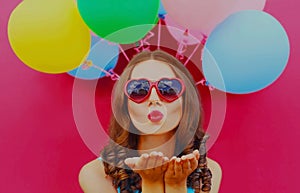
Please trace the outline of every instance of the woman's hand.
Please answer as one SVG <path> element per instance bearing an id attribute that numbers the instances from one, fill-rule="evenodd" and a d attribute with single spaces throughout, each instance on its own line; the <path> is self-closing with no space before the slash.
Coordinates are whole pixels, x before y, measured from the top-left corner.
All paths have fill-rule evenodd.
<path id="1" fill-rule="evenodd" d="M 199 152 L 200 151 L 196 150 L 194 152 L 183 156 L 180 158 L 175 157 L 171 158 L 164 176 L 165 188 L 166 186 L 166 192 L 180 192 L 179 189 L 185 190 L 186 192 L 186 181 L 188 176 L 197 168 L 198 164 L 198 160 L 200 156 Z"/>
<path id="2" fill-rule="evenodd" d="M 161 152 L 152 152 L 149 154 L 145 153 L 138 157 L 129 158 L 125 159 L 125 162 L 129 167 L 140 175 L 143 181 L 143 183 L 152 183 L 159 182 L 163 183 L 164 178 L 164 174 L 167 168 L 168 162 L 168 158 L 164 156 Z"/>

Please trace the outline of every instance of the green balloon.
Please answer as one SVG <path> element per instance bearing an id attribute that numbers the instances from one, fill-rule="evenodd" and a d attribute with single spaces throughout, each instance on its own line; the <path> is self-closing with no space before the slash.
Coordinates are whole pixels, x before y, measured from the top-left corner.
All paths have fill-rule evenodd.
<path id="1" fill-rule="evenodd" d="M 77 0 L 78 7 L 80 14 L 85 22 L 92 31 L 101 37 L 106 39 L 109 41 L 122 44 L 129 44 L 137 41 L 141 39 L 157 24 L 158 18 L 159 0 Z M 135 29 L 134 26 L 144 26 L 138 28 L 138 30 Z M 119 35 L 110 35 L 114 33 Z M 150 25 L 143 25 L 145 24 L 152 24 Z M 115 33 L 119 31 L 122 33 Z"/>

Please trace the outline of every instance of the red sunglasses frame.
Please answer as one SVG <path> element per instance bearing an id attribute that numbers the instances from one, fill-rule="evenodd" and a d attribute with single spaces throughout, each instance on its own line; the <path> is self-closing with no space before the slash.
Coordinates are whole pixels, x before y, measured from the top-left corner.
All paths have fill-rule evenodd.
<path id="1" fill-rule="evenodd" d="M 151 93 L 152 88 L 153 86 L 156 90 L 156 92 L 161 100 L 169 103 L 174 101 L 178 99 L 182 95 L 185 90 L 185 86 L 184 82 L 180 79 L 175 77 L 176 78 L 160 78 L 160 79 L 156 81 L 152 81 L 146 78 L 135 79 L 131 79 L 127 81 L 124 87 L 124 92 L 127 97 L 131 100 L 136 103 L 141 103 L 148 99 Z M 129 95 L 127 91 L 127 87 L 130 82 L 135 80 L 137 81 L 140 80 L 145 80 L 149 82 L 150 83 L 150 87 L 148 92 L 146 96 L 140 100 L 137 100 L 129 96 Z M 163 96 L 163 94 L 161 94 L 158 88 L 158 83 L 162 80 L 176 80 L 180 82 L 182 88 L 179 94 L 176 95 L 178 96 L 173 99 L 168 99 Z"/>

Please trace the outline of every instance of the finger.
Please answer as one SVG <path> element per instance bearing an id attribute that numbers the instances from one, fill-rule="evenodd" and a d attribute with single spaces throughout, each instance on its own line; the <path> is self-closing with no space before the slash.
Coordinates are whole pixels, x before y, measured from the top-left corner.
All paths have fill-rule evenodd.
<path id="1" fill-rule="evenodd" d="M 156 164 L 157 156 L 158 158 L 158 153 L 154 151 L 155 152 L 152 152 L 150 153 L 150 157 L 149 157 L 147 165 L 147 169 L 151 169 L 155 168 Z"/>
<path id="2" fill-rule="evenodd" d="M 125 164 L 127 164 L 130 168 L 134 170 L 137 169 L 136 166 L 137 163 L 139 159 L 139 157 L 135 157 L 131 158 L 128 158 L 124 160 Z"/>
<path id="3" fill-rule="evenodd" d="M 176 158 L 175 163 L 174 169 L 175 171 L 175 176 L 177 174 L 181 174 L 182 172 L 182 166 L 180 162 L 181 162 L 181 159 L 180 158 Z"/>
<path id="4" fill-rule="evenodd" d="M 189 172 L 190 168 L 190 162 L 187 158 L 186 160 L 186 156 L 182 156 L 181 161 L 182 159 L 182 165 L 183 173 L 185 173 Z"/>
<path id="5" fill-rule="evenodd" d="M 198 161 L 195 156 L 193 159 L 189 159 L 190 165 L 190 169 L 195 170 L 197 168 L 198 164 Z"/>
<path id="6" fill-rule="evenodd" d="M 174 156 L 169 160 L 171 161 L 176 160 L 176 158 L 178 157 Z"/>
<path id="7" fill-rule="evenodd" d="M 185 155 L 188 160 L 192 159 L 196 156 L 192 153 Z"/>
<path id="8" fill-rule="evenodd" d="M 169 160 L 168 157 L 163 157 L 162 170 L 164 171 L 168 168 L 168 164 Z"/>
<path id="9" fill-rule="evenodd" d="M 132 160 L 132 158 L 126 158 L 124 161 L 124 163 L 130 167 L 131 168 L 133 168 L 134 164 Z"/>
<path id="10" fill-rule="evenodd" d="M 168 175 L 173 176 L 175 175 L 175 167 L 174 169 L 175 165 L 176 157 L 174 157 L 176 156 L 172 157 L 168 164 L 167 171 Z"/>
<path id="11" fill-rule="evenodd" d="M 149 156 L 147 153 L 145 153 L 141 155 L 139 160 L 138 161 L 136 165 L 138 165 L 138 168 L 141 170 L 146 168 L 148 162 Z"/>
<path id="12" fill-rule="evenodd" d="M 193 153 L 195 156 L 198 161 L 200 159 L 200 155 L 199 150 L 194 150 Z"/>
<path id="13" fill-rule="evenodd" d="M 156 162 L 155 167 L 161 167 L 163 165 L 164 159 L 163 158 L 163 154 L 160 152 L 158 152 Z"/>

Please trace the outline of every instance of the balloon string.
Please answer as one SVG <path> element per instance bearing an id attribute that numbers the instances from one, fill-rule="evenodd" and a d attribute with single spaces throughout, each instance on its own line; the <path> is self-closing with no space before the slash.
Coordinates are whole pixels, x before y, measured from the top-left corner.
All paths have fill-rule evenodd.
<path id="1" fill-rule="evenodd" d="M 120 76 L 113 71 L 113 69 L 110 69 L 109 72 L 111 75 L 110 77 L 113 81 L 118 80 L 119 80 Z"/>
<path id="2" fill-rule="evenodd" d="M 197 45 L 187 60 L 185 61 L 184 66 L 186 66 L 188 62 L 189 62 L 191 58 L 195 53 L 201 44 L 204 45 L 205 45 L 205 44 L 207 40 L 207 35 L 206 35 L 202 33 L 203 38 L 202 38 L 201 42 Z"/>
<path id="3" fill-rule="evenodd" d="M 161 22 L 162 18 L 159 19 L 158 28 L 158 38 L 157 49 L 160 49 L 161 33 Z"/>
<path id="4" fill-rule="evenodd" d="M 121 46 L 120 44 L 119 47 L 119 48 L 125 57 L 128 62 L 129 62 L 129 59 L 125 52 Z"/>
<path id="5" fill-rule="evenodd" d="M 203 38 L 201 42 L 201 43 L 204 47 L 205 45 L 207 41 L 207 36 L 206 35 L 202 33 Z M 204 52 L 206 48 L 205 47 L 202 49 L 201 54 L 202 57 L 204 54 Z"/>
<path id="6" fill-rule="evenodd" d="M 140 52 L 140 49 L 143 45 L 143 43 L 141 39 L 139 42 L 136 42 L 136 48 L 133 49 L 138 53 Z"/>
<path id="7" fill-rule="evenodd" d="M 176 57 L 176 58 L 180 60 L 184 59 L 184 55 L 183 55 L 186 50 L 186 45 L 185 45 L 181 43 L 180 43 L 177 50 Z"/>
<path id="8" fill-rule="evenodd" d="M 179 43 L 177 51 L 176 56 L 177 59 L 181 60 L 185 57 L 183 55 L 186 50 L 187 50 L 187 46 L 184 42 L 184 38 L 183 37 Z"/>
<path id="9" fill-rule="evenodd" d="M 204 45 L 205 45 L 205 44 L 207 40 L 207 35 L 206 35 L 202 33 L 203 38 L 202 39 L 201 44 Z"/>
<path id="10" fill-rule="evenodd" d="M 184 64 L 185 67 L 195 53 L 201 44 L 200 42 L 198 45 L 197 43 L 197 45 L 194 49 L 193 51 L 187 59 Z"/>
<path id="11" fill-rule="evenodd" d="M 145 39 L 140 40 L 139 44 L 140 43 L 138 47 L 136 48 L 134 48 L 137 53 L 138 53 L 145 50 L 149 50 L 150 48 L 150 43 L 147 41 L 150 39 L 155 35 L 153 32 L 149 31 L 148 35 L 144 38 Z"/>
<path id="12" fill-rule="evenodd" d="M 209 82 L 204 79 L 201 80 L 195 83 L 196 86 L 200 84 L 204 86 L 206 86 L 210 89 L 208 90 L 214 90 L 215 89 Z"/>
<path id="13" fill-rule="evenodd" d="M 149 40 L 156 35 L 155 34 L 155 33 L 151 31 L 149 31 L 149 34 L 142 40 L 144 45 L 146 45 L 146 48 L 144 49 L 142 50 L 146 50 L 145 49 L 148 50 L 150 49 L 150 43 L 147 41 Z"/>
<path id="14" fill-rule="evenodd" d="M 91 60 L 86 60 L 83 64 L 82 68 L 85 70 L 86 70 L 91 67 L 95 68 L 99 70 L 104 73 L 105 73 L 106 77 L 110 77 L 111 79 L 115 81 L 115 80 L 119 80 L 119 75 L 114 72 L 113 69 L 112 69 L 108 71 L 107 71 L 104 69 L 94 64 L 93 63 Z"/>
<path id="15" fill-rule="evenodd" d="M 110 77 L 113 81 L 118 80 L 119 80 L 119 75 L 115 73 L 112 69 L 108 71 L 107 71 L 100 67 L 95 65 L 93 65 L 93 67 L 105 73 L 106 75 L 106 77 Z"/>

